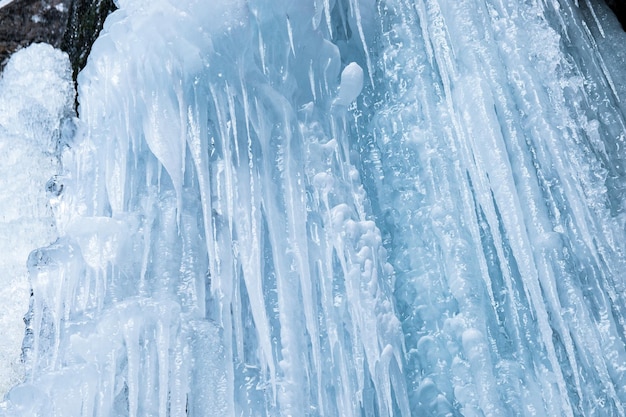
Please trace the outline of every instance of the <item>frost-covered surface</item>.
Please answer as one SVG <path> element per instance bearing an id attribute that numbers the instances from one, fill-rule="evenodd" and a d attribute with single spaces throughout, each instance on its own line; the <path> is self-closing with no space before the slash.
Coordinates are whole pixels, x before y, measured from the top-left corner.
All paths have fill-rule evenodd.
<path id="1" fill-rule="evenodd" d="M 34 296 L 25 345 L 29 381 L 13 389 L 0 406 L 2 416 L 421 416 L 624 416 L 626 399 L 625 211 L 624 121 L 601 61 L 577 9 L 571 1 L 421 0 L 214 1 L 120 0 L 79 79 L 80 118 L 76 135 L 63 154 L 63 172 L 50 187 L 59 240 L 30 254 L 29 267 Z"/>
<path id="2" fill-rule="evenodd" d="M 16 53 L 9 62 L 0 79 L 0 190 L 0 254 L 0 335 L 0 396 L 23 377 L 20 359 L 24 327 L 23 317 L 28 310 L 29 288 L 26 264 L 29 253 L 36 247 L 47 245 L 57 238 L 53 215 L 49 207 L 45 189 L 47 181 L 59 171 L 59 162 L 56 154 L 57 142 L 61 134 L 61 120 L 69 114 L 73 101 L 73 89 L 67 56 L 49 45 L 37 44 Z"/>

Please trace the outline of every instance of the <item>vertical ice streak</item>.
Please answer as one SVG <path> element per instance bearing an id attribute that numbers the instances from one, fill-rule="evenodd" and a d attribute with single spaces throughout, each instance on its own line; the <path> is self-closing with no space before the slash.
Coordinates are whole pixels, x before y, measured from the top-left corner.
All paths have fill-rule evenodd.
<path id="1" fill-rule="evenodd" d="M 383 4 L 379 77 L 388 86 L 380 108 L 370 116 L 370 126 L 362 126 L 362 150 L 379 148 L 381 153 L 368 151 L 362 159 L 371 174 L 368 190 L 380 206 L 377 216 L 389 238 L 388 247 L 397 275 L 396 294 L 408 352 L 407 377 L 413 413 L 447 409 L 450 413 L 496 415 L 519 413 L 526 415 L 624 415 L 621 367 L 624 360 L 622 297 L 613 290 L 622 286 L 618 271 L 623 268 L 623 178 L 621 144 L 624 139 L 624 122 L 598 57 L 589 42 L 574 8 L 567 2 L 545 4 L 468 1 L 425 1 L 423 5 L 389 1 Z"/>
<path id="2" fill-rule="evenodd" d="M 206 5 L 189 2 L 120 2 L 120 9 L 111 15 L 80 80 L 79 132 L 63 156 L 65 189 L 58 204 L 57 222 L 65 237 L 54 246 L 34 252 L 30 259 L 33 288 L 33 374 L 22 392 L 38 389 L 45 399 L 35 413 L 70 415 L 42 378 L 60 378 L 85 363 L 96 369 L 77 380 L 95 389 L 69 395 L 68 402 L 89 404 L 82 415 L 207 415 L 209 407 L 218 415 L 361 415 L 364 409 L 384 416 L 409 413 L 401 371 L 403 353 L 401 329 L 394 314 L 391 282 L 393 275 L 351 156 L 347 110 L 362 90 L 364 61 L 350 64 L 340 82 L 343 53 L 353 60 L 369 59 L 362 14 L 374 15 L 371 3 L 365 11 L 355 2 L 349 6 L 334 2 L 325 4 L 326 26 L 314 28 L 314 6 L 260 1 Z M 334 24 L 359 26 L 338 48 L 333 42 Z M 10 413 L 20 409 L 20 389 L 14 390 L 5 406 Z M 328 187 L 318 181 L 326 175 Z M 323 186 L 321 200 L 316 186 Z"/>

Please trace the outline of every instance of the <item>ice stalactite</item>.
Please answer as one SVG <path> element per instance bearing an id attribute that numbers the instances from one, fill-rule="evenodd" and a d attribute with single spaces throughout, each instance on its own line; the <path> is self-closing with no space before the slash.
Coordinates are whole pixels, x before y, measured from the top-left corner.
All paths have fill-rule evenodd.
<path id="1" fill-rule="evenodd" d="M 624 121 L 611 77 L 576 6 L 571 1 L 422 0 L 320 0 L 305 2 L 257 0 L 221 2 L 119 0 L 79 77 L 77 132 L 62 154 L 63 172 L 53 180 L 51 200 L 60 237 L 55 244 L 32 252 L 29 263 L 33 293 L 25 347 L 30 379 L 12 390 L 0 407 L 0 415 L 83 416 L 454 416 L 563 416 L 624 415 L 626 354 L 624 284 Z"/>
<path id="2" fill-rule="evenodd" d="M 402 374 L 402 332 L 393 310 L 392 289 L 393 273 L 350 154 L 348 107 L 360 92 L 365 74 L 360 64 L 344 62 L 327 26 L 314 22 L 315 7 L 263 1 L 206 5 L 162 2 L 122 2 L 105 24 L 105 31 L 94 45 L 89 64 L 79 77 L 79 118 L 77 136 L 64 155 L 63 192 L 52 201 L 62 238 L 53 246 L 32 253 L 30 262 L 33 291 L 31 379 L 9 395 L 9 404 L 18 410 L 23 396 L 37 390 L 41 401 L 27 405 L 32 412 L 55 415 L 108 415 L 127 411 L 128 415 L 361 415 L 362 411 L 384 415 L 409 414 Z M 342 49 L 356 56 L 362 55 L 364 38 L 344 38 Z M 352 4 L 340 18 L 331 15 L 330 24 L 347 26 L 357 13 Z M 77 380 L 71 386 L 53 386 L 71 375 Z"/>
<path id="3" fill-rule="evenodd" d="M 523 4 L 471 1 L 387 2 L 382 3 L 383 28 L 377 79 L 386 80 L 371 96 L 384 96 L 383 103 L 360 128 L 364 165 L 370 172 L 367 192 L 375 199 L 383 235 L 389 236 L 390 260 L 397 273 L 396 294 L 408 351 L 406 371 L 413 414 L 454 415 L 623 415 L 624 318 L 621 271 L 624 267 L 623 166 L 624 118 L 574 6 L 567 2 L 532 2 Z"/>

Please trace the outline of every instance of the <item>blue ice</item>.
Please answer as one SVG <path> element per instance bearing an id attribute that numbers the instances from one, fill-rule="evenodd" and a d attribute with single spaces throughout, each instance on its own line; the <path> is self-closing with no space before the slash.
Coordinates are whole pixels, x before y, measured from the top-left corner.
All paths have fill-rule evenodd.
<path id="1" fill-rule="evenodd" d="M 72 121 L 72 136 L 58 145 L 59 170 L 48 198 L 59 239 L 30 253 L 28 265 L 32 294 L 23 349 L 26 377 L 0 402 L 0 416 L 90 417 L 319 416 L 626 416 L 626 344 L 625 125 L 619 96 L 621 75 L 598 45 L 591 31 L 612 35 L 599 20 L 585 20 L 574 1 L 428 0 L 252 0 L 222 1 L 118 0 L 119 9 L 110 15 L 78 81 L 78 117 Z"/>

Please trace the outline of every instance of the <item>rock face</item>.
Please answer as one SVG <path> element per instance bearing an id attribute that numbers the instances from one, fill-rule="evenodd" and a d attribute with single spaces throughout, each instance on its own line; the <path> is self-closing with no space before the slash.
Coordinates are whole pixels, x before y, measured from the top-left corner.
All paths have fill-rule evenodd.
<path id="1" fill-rule="evenodd" d="M 115 7 L 113 0 L 15 0 L 0 9 L 0 70 L 4 67 L 9 56 L 17 50 L 36 42 L 46 42 L 67 52 L 70 57 L 75 78 L 80 69 L 85 65 L 91 46 L 97 37 L 107 16 Z"/>
<path id="2" fill-rule="evenodd" d="M 67 28 L 60 46 L 62 50 L 68 53 L 72 66 L 74 81 L 78 73 L 85 65 L 91 48 L 103 26 L 105 20 L 109 13 L 116 9 L 113 0 L 72 0 L 69 12 L 69 18 L 67 21 Z"/>
<path id="3" fill-rule="evenodd" d="M 620 22 L 624 30 L 626 30 L 626 0 L 606 0 L 607 5 L 611 8 Z"/>
<path id="4" fill-rule="evenodd" d="M 0 9 L 0 68 L 4 67 L 9 56 L 15 51 L 32 43 L 45 42 L 57 47 L 61 45 L 66 28 L 69 14 L 69 7 L 72 0 L 15 0 Z"/>

